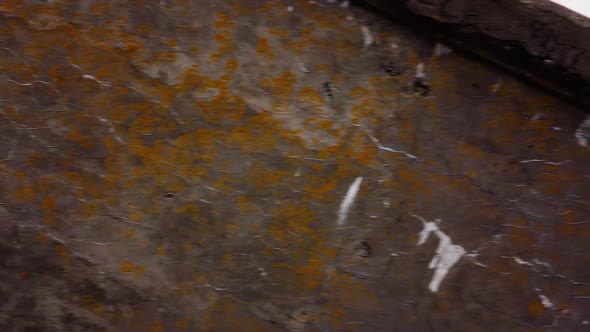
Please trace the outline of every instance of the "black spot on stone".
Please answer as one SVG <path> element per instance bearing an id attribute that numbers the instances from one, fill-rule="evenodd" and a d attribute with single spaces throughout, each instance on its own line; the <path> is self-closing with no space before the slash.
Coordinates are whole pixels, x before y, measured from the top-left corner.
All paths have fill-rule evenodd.
<path id="1" fill-rule="evenodd" d="M 360 245 L 360 256 L 364 258 L 369 258 L 373 256 L 373 250 L 370 244 L 366 241 L 362 241 Z"/>

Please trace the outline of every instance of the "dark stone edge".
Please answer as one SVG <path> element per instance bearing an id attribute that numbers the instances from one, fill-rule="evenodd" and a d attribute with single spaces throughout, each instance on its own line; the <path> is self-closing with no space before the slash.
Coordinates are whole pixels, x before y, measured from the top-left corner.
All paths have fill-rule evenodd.
<path id="1" fill-rule="evenodd" d="M 535 83 L 554 92 L 576 104 L 586 107 L 590 105 L 590 19 L 547 0 L 528 1 L 524 0 L 356 0 L 353 4 L 374 9 L 387 16 L 446 43 L 451 47 L 467 52 L 494 63 L 522 78 Z"/>

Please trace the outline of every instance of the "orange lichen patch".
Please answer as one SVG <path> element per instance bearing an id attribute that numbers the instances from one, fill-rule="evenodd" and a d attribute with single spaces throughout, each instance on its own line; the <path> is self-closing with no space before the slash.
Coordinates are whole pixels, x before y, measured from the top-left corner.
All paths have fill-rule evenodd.
<path id="1" fill-rule="evenodd" d="M 136 211 L 134 211 L 129 214 L 129 218 L 134 221 L 138 221 L 144 218 L 145 216 L 142 212 Z"/>
<path id="2" fill-rule="evenodd" d="M 82 148 L 86 149 L 90 149 L 94 147 L 95 145 L 94 141 L 94 137 L 84 134 L 81 129 L 77 128 L 72 128 L 69 133 L 68 132 L 67 138 L 73 141 L 78 143 Z"/>
<path id="3" fill-rule="evenodd" d="M 238 67 L 238 61 L 235 59 L 228 59 L 225 64 L 225 69 L 230 72 L 236 71 Z"/>
<path id="4" fill-rule="evenodd" d="M 149 325 L 148 331 L 151 332 L 162 332 L 166 331 L 166 329 L 163 323 L 163 322 L 156 320 L 154 321 L 152 321 Z"/>
<path id="5" fill-rule="evenodd" d="M 544 314 L 545 310 L 541 300 L 532 300 L 528 302 L 528 312 L 534 316 L 540 316 Z"/>
<path id="6" fill-rule="evenodd" d="M 184 184 L 181 180 L 176 177 L 169 177 L 165 183 L 164 186 L 165 191 L 170 192 L 181 192 L 184 188 Z"/>
<path id="7" fill-rule="evenodd" d="M 236 24 L 228 15 L 222 12 L 218 12 L 216 15 L 216 21 L 214 25 L 216 28 L 220 29 L 231 28 L 235 26 Z"/>
<path id="8" fill-rule="evenodd" d="M 324 273 L 323 271 L 325 264 L 317 260 L 313 261 L 308 261 L 305 265 L 293 268 L 293 271 L 296 277 L 300 281 L 300 285 L 306 292 L 314 292 L 318 290 L 324 277 Z"/>
<path id="9" fill-rule="evenodd" d="M 368 98 L 374 95 L 373 90 L 368 89 L 363 87 L 357 86 L 348 94 L 352 97 L 357 98 Z"/>
<path id="10" fill-rule="evenodd" d="M 49 237 L 46 234 L 42 233 L 37 233 L 35 236 L 35 238 L 38 242 L 43 243 L 43 244 L 48 242 Z"/>
<path id="11" fill-rule="evenodd" d="M 282 42 L 282 47 L 285 49 L 297 54 L 305 54 L 305 52 L 309 46 L 310 42 L 303 39 L 293 39 L 291 40 Z"/>
<path id="12" fill-rule="evenodd" d="M 119 266 L 119 270 L 124 273 L 126 273 L 133 274 L 136 279 L 141 277 L 145 272 L 145 270 L 143 266 L 137 265 L 127 260 L 125 260 L 121 262 Z"/>
<path id="13" fill-rule="evenodd" d="M 44 225 L 50 226 L 56 223 L 56 217 L 52 215 L 45 215 L 42 220 Z"/>
<path id="14" fill-rule="evenodd" d="M 17 170 L 13 172 L 13 178 L 19 181 L 23 181 L 29 177 L 29 175 L 26 170 Z"/>
<path id="15" fill-rule="evenodd" d="M 268 190 L 274 187 L 279 187 L 284 186 L 286 181 L 293 174 L 289 171 L 278 170 L 274 171 L 268 171 L 263 168 L 254 168 L 248 170 L 245 175 L 244 179 L 247 183 L 251 184 L 258 190 Z"/>
<path id="16" fill-rule="evenodd" d="M 221 299 L 205 310 L 201 316 L 202 322 L 200 331 L 204 332 L 225 331 L 246 332 L 250 331 L 269 332 L 276 330 L 274 326 L 264 322 L 252 315 L 247 315 L 245 309 L 226 299 Z M 217 300 L 217 297 L 213 297 L 212 300 Z"/>
<path id="17" fill-rule="evenodd" d="M 315 65 L 315 71 L 322 73 L 329 73 L 333 71 L 333 67 L 323 63 L 320 63 Z"/>
<path id="18" fill-rule="evenodd" d="M 346 57 L 350 56 L 359 52 L 359 45 L 346 40 L 339 40 L 335 41 L 335 51 L 337 55 L 342 57 Z"/>
<path id="19" fill-rule="evenodd" d="M 99 16 L 104 16 L 108 14 L 112 14 L 112 10 L 110 6 L 108 4 L 104 3 L 96 3 L 90 6 L 90 12 L 92 15 Z"/>
<path id="20" fill-rule="evenodd" d="M 183 318 L 174 324 L 175 328 L 185 330 L 190 328 L 190 323 L 193 318 L 188 316 Z"/>
<path id="21" fill-rule="evenodd" d="M 177 286 L 177 294 L 180 296 L 194 296 L 198 294 L 198 290 L 195 288 L 193 283 L 182 283 Z"/>
<path id="22" fill-rule="evenodd" d="M 134 237 L 135 233 L 134 229 L 129 228 L 125 233 L 125 238 L 130 238 Z"/>
<path id="23" fill-rule="evenodd" d="M 267 88 L 271 90 L 273 94 L 276 94 L 280 97 L 285 99 L 293 95 L 295 88 L 296 79 L 294 74 L 290 71 L 285 71 L 279 76 L 274 78 L 268 79 L 264 79 L 260 82 L 262 87 Z"/>
<path id="24" fill-rule="evenodd" d="M 160 52 L 156 52 L 152 53 L 152 57 L 153 61 L 160 62 L 175 62 L 177 58 L 177 54 L 174 52 L 170 52 L 162 51 Z"/>
<path id="25" fill-rule="evenodd" d="M 271 48 L 270 45 L 268 38 L 262 37 L 257 39 L 257 47 L 256 51 L 257 55 L 264 59 L 265 60 L 272 60 L 274 57 L 274 53 Z"/>
<path id="26" fill-rule="evenodd" d="M 281 38 L 289 38 L 290 34 L 290 32 L 286 30 L 279 29 L 277 28 L 271 27 L 269 28 L 268 29 L 268 33 L 271 35 Z"/>
<path id="27" fill-rule="evenodd" d="M 57 244 L 55 247 L 55 251 L 58 256 L 64 258 L 64 260 L 68 260 L 68 251 L 65 245 L 63 244 Z"/>
<path id="28" fill-rule="evenodd" d="M 179 92 L 184 93 L 198 85 L 208 80 L 206 76 L 199 74 L 199 65 L 197 64 L 192 65 L 186 70 L 177 77 L 177 83 L 174 88 Z"/>
<path id="29" fill-rule="evenodd" d="M 36 199 L 36 189 L 30 184 L 22 184 L 14 189 L 12 192 L 13 198 L 23 203 L 33 203 Z"/>
<path id="30" fill-rule="evenodd" d="M 509 100 L 515 100 L 522 99 L 523 93 L 522 88 L 512 81 L 507 81 L 509 82 L 501 82 L 503 83 L 494 88 L 497 89 L 497 93 L 502 99 Z"/>
<path id="31" fill-rule="evenodd" d="M 508 276 L 509 279 L 512 284 L 516 287 L 520 289 L 525 289 L 529 287 L 530 287 L 530 277 L 526 271 L 522 270 L 517 267 L 519 265 L 514 260 L 511 264 L 514 266 L 511 270 L 510 274 Z"/>
<path id="32" fill-rule="evenodd" d="M 534 243 L 535 239 L 534 235 L 529 231 L 525 229 L 517 228 L 512 228 L 508 233 L 510 239 L 512 243 L 519 245 L 529 247 L 527 246 L 531 246 Z"/>
<path id="33" fill-rule="evenodd" d="M 375 165 L 377 161 L 376 159 L 376 155 L 377 151 L 376 147 L 368 145 L 365 145 L 358 150 L 354 152 L 353 157 L 355 159 L 361 164 L 365 166 L 370 166 Z"/>
<path id="34" fill-rule="evenodd" d="M 80 301 L 82 305 L 97 314 L 102 314 L 104 311 L 104 305 L 98 301 L 93 297 L 89 295 L 87 295 L 83 297 Z"/>
<path id="35" fill-rule="evenodd" d="M 297 97 L 297 102 L 303 107 L 311 107 L 318 108 L 326 105 L 327 104 L 326 100 L 322 97 L 318 91 L 312 87 L 306 86 L 301 89 Z"/>
<path id="36" fill-rule="evenodd" d="M 333 258 L 337 257 L 338 253 L 338 251 L 336 249 L 332 248 L 326 248 L 324 251 L 324 256 L 327 258 Z"/>
<path id="37" fill-rule="evenodd" d="M 220 124 L 229 121 L 235 122 L 241 119 L 246 110 L 245 102 L 239 97 L 231 95 L 226 95 L 222 93 L 209 101 L 201 102 L 196 103 L 200 109 L 200 115 L 208 122 L 214 124 Z"/>
<path id="38" fill-rule="evenodd" d="M 222 31 L 218 33 L 214 36 L 214 40 L 218 43 L 218 47 L 216 53 L 221 55 L 222 54 L 228 53 L 234 50 L 234 46 L 231 33 L 227 30 L 222 30 Z"/>
<path id="39" fill-rule="evenodd" d="M 354 121 L 358 121 L 362 119 L 362 123 L 363 122 L 371 126 L 377 126 L 383 121 L 383 117 L 387 114 L 387 108 L 380 102 L 375 99 L 369 98 L 371 99 L 364 99 L 359 103 L 352 107 L 351 112 Z"/>
<path id="40" fill-rule="evenodd" d="M 560 234 L 565 235 L 571 235 L 576 233 L 576 229 L 575 225 L 564 223 L 562 223 L 557 225 L 557 228 Z"/>
<path id="41" fill-rule="evenodd" d="M 170 47 L 174 47 L 178 46 L 178 41 L 174 39 L 171 39 L 166 41 L 166 45 Z"/>
<path id="42" fill-rule="evenodd" d="M 199 208 L 195 205 L 186 205 L 179 207 L 175 208 L 175 210 L 174 211 L 179 214 L 189 215 L 190 216 L 196 218 L 199 216 Z"/>
<path id="43" fill-rule="evenodd" d="M 335 189 L 339 182 L 337 178 L 329 178 L 329 179 L 322 177 L 308 177 L 311 183 L 310 185 L 306 185 L 302 188 L 306 191 L 305 200 L 317 201 L 328 200 L 334 200 L 336 196 L 335 195 Z"/>
<path id="44" fill-rule="evenodd" d="M 361 280 L 356 280 L 347 275 L 334 272 L 334 274 L 330 279 L 329 286 L 332 294 L 337 294 L 337 298 L 335 298 L 331 301 L 332 305 L 336 305 L 341 304 L 341 307 L 346 307 L 345 303 L 352 303 L 350 301 L 359 304 L 360 307 L 367 308 L 371 310 L 376 310 L 381 304 L 382 306 L 380 299 L 370 290 L 365 282 Z M 347 312 L 341 311 L 335 316 L 337 317 L 348 316 Z M 333 321 L 334 326 L 339 326 L 343 321 Z"/>

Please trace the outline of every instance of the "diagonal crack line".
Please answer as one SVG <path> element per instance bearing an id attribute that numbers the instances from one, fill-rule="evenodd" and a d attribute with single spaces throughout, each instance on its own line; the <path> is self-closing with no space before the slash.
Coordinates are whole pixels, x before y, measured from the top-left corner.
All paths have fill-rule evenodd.
<path id="1" fill-rule="evenodd" d="M 420 159 L 416 156 L 405 151 L 395 149 L 383 146 L 380 142 L 376 137 L 369 133 L 365 133 L 370 139 L 377 147 L 380 150 L 389 152 L 394 153 L 402 154 L 408 158 L 413 159 L 419 160 Z"/>

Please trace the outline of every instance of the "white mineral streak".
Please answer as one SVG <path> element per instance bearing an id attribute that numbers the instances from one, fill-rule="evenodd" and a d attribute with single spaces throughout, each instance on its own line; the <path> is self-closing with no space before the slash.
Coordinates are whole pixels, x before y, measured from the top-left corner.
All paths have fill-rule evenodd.
<path id="1" fill-rule="evenodd" d="M 345 222 L 348 215 L 348 212 L 354 201 L 356 197 L 362 181 L 364 177 L 357 177 L 354 182 L 350 186 L 345 197 L 340 206 L 338 216 L 338 225 L 343 225 Z"/>
<path id="2" fill-rule="evenodd" d="M 363 41 L 364 47 L 367 47 L 373 44 L 374 40 L 374 38 L 368 26 L 361 26 L 361 30 L 363 35 Z"/>
<path id="3" fill-rule="evenodd" d="M 447 54 L 452 53 L 452 51 L 450 48 L 443 44 L 439 43 L 437 43 L 434 48 L 433 55 L 435 57 L 441 56 Z"/>
<path id="4" fill-rule="evenodd" d="M 304 63 L 298 62 L 300 63 L 297 63 L 298 66 L 301 72 L 306 73 L 310 73 L 311 71 L 306 67 Z"/>
<path id="5" fill-rule="evenodd" d="M 554 309 L 556 308 L 554 304 L 549 299 L 549 298 L 544 295 L 540 293 L 540 289 L 536 288 L 535 290 L 537 291 L 538 295 L 541 300 L 543 306 L 547 308 Z"/>
<path id="6" fill-rule="evenodd" d="M 542 302 L 543 306 L 547 307 L 545 308 L 549 308 L 553 309 L 555 307 L 553 303 L 545 296 L 541 294 L 539 294 L 539 296 Z"/>
<path id="7" fill-rule="evenodd" d="M 425 73 L 424 68 L 425 68 L 424 63 L 420 62 L 416 67 L 416 73 L 415 77 L 418 78 L 423 78 L 425 77 Z"/>
<path id="8" fill-rule="evenodd" d="M 588 116 L 585 120 L 580 126 L 575 133 L 575 137 L 577 140 L 579 145 L 583 147 L 589 147 L 590 143 L 589 141 L 590 135 L 590 116 Z"/>
<path id="9" fill-rule="evenodd" d="M 416 245 L 424 245 L 432 232 L 439 240 L 439 244 L 435 254 L 429 264 L 429 268 L 435 270 L 428 289 L 433 293 L 438 291 L 441 283 L 444 279 L 453 265 L 455 265 L 466 252 L 464 248 L 458 245 L 453 244 L 449 236 L 442 232 L 438 226 L 441 220 L 437 219 L 433 222 L 427 222 L 424 218 L 413 215 L 423 222 L 423 228 L 419 235 L 419 239 Z"/>

